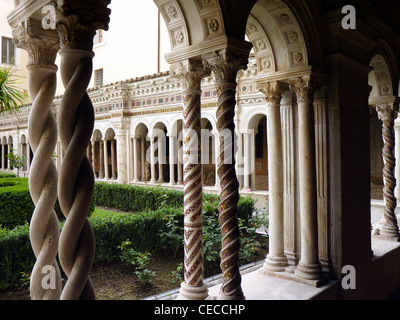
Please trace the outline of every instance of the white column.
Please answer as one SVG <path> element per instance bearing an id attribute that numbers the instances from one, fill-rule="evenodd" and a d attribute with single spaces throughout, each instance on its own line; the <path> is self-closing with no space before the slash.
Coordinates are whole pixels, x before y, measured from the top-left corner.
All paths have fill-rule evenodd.
<path id="1" fill-rule="evenodd" d="M 400 200 L 400 150 L 400 116 L 395 119 L 394 125 L 395 137 L 395 157 L 396 161 L 395 170 L 395 177 L 396 181 L 395 196 L 398 204 Z"/>
<path id="2" fill-rule="evenodd" d="M 104 179 L 104 153 L 102 140 L 100 138 L 99 143 L 99 166 L 100 164 L 99 173 L 99 177 L 100 179 Z"/>
<path id="3" fill-rule="evenodd" d="M 141 155 L 141 181 L 145 181 L 146 180 L 145 167 L 145 147 L 146 139 L 144 138 L 142 138 L 140 139 L 141 143 L 141 152 L 140 157 Z"/>
<path id="4" fill-rule="evenodd" d="M 177 163 L 178 173 L 178 180 L 177 184 L 180 185 L 184 184 L 183 183 L 183 164 L 182 141 L 179 141 L 178 139 L 178 159 Z"/>
<path id="5" fill-rule="evenodd" d="M 250 133 L 250 164 L 251 162 L 250 171 L 251 180 L 250 189 L 253 191 L 257 190 L 256 185 L 256 158 L 255 151 L 256 153 L 255 146 L 255 137 L 258 131 L 259 130 L 255 129 Z"/>
<path id="6" fill-rule="evenodd" d="M 156 166 L 155 147 L 155 137 L 150 137 L 150 151 L 151 155 L 150 159 L 151 171 L 151 178 L 150 182 L 153 183 L 157 182 L 156 181 L 155 179 L 156 173 Z"/>
<path id="7" fill-rule="evenodd" d="M 163 167 L 164 162 L 163 159 L 164 159 L 163 140 L 161 135 L 160 134 L 157 141 L 158 145 L 158 156 L 159 172 L 158 183 L 164 183 L 164 176 Z"/>
<path id="8" fill-rule="evenodd" d="M 298 277 L 307 280 L 320 280 L 322 275 L 322 270 L 318 255 L 318 237 L 317 214 L 316 177 L 315 146 L 315 138 L 313 116 L 312 91 L 309 78 L 299 78 L 291 82 L 291 89 L 296 92 L 298 104 L 299 137 L 299 187 L 300 209 L 301 239 L 301 258 L 295 272 Z"/>
<path id="9" fill-rule="evenodd" d="M 269 83 L 258 83 L 258 87 L 265 95 L 267 105 L 267 128 L 268 150 L 269 192 L 269 251 L 264 266 L 265 270 L 277 272 L 284 271 L 288 263 L 287 259 L 284 253 L 283 216 L 283 167 L 282 144 L 282 135 L 280 111 L 280 106 L 281 96 L 287 87 L 277 82 Z"/>
<path id="10" fill-rule="evenodd" d="M 107 146 L 107 141 L 104 137 L 103 143 L 104 159 L 105 179 L 108 180 L 110 175 L 109 172 L 108 153 Z"/>
<path id="11" fill-rule="evenodd" d="M 138 139 L 139 138 L 135 137 L 133 139 L 133 159 L 134 175 L 134 179 L 133 177 L 134 182 L 138 182 L 139 180 L 139 176 L 138 153 Z"/>
<path id="12" fill-rule="evenodd" d="M 170 182 L 168 182 L 172 185 L 175 185 L 175 143 L 176 137 L 169 135 L 169 158 L 170 176 Z"/>
<path id="13" fill-rule="evenodd" d="M 243 190 L 247 190 L 250 189 L 250 170 L 252 158 L 251 156 L 250 135 L 249 131 L 247 130 L 243 132 L 244 146 L 244 158 L 243 183 Z"/>
<path id="14" fill-rule="evenodd" d="M 112 170 L 112 179 L 116 180 L 117 178 L 117 172 L 116 155 L 116 141 L 117 140 L 113 139 L 111 141 L 111 152 Z"/>

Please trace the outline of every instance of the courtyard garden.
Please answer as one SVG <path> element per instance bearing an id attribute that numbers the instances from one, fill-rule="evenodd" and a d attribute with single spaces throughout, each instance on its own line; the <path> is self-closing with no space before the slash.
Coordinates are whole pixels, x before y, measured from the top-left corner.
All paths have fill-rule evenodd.
<path id="1" fill-rule="evenodd" d="M 183 280 L 183 192 L 159 187 L 145 187 L 100 183 L 96 183 L 94 197 L 89 218 L 96 237 L 96 248 L 94 264 L 90 276 L 96 291 L 96 299 L 107 300 L 140 299 L 167 291 L 178 287 Z M 0 173 L 0 300 L 29 299 L 29 278 L 35 259 L 29 240 L 29 224 L 34 208 L 29 191 L 27 178 L 17 179 L 15 175 Z M 266 214 L 256 214 L 255 201 L 249 197 L 241 197 L 238 207 L 238 215 L 241 237 L 240 265 L 264 259 L 267 252 L 267 238 L 256 233 L 256 229 L 267 224 Z M 218 220 L 218 209 L 219 197 L 211 194 L 203 194 L 205 278 L 221 273 L 219 266 L 220 261 L 221 235 Z M 64 222 L 63 216 L 57 202 L 55 206 L 62 230 Z"/>

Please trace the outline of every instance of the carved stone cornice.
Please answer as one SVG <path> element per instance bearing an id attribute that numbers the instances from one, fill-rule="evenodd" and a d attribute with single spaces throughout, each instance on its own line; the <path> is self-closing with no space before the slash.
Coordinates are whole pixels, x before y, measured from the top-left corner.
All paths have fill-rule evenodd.
<path id="1" fill-rule="evenodd" d="M 288 85 L 286 83 L 275 81 L 271 82 L 257 82 L 257 85 L 259 89 L 263 94 L 264 92 L 265 98 L 267 103 L 275 104 L 279 104 L 282 98 L 282 94 L 288 89 Z"/>
<path id="2" fill-rule="evenodd" d="M 88 50 L 92 50 L 93 44 L 93 39 L 97 29 L 108 30 L 108 26 L 110 19 L 111 10 L 107 8 L 107 7 L 111 0 L 92 0 L 88 1 L 70 0 L 59 0 L 54 4 L 56 7 L 56 27 L 60 37 L 61 49 L 66 47 L 70 48 Z"/>
<path id="3" fill-rule="evenodd" d="M 59 49 L 59 40 L 58 35 L 55 31 L 49 30 L 44 30 L 38 21 L 32 19 L 28 19 L 21 22 L 12 30 L 14 44 L 19 48 L 24 49 L 28 52 L 29 58 L 29 65 L 54 65 L 57 53 Z"/>

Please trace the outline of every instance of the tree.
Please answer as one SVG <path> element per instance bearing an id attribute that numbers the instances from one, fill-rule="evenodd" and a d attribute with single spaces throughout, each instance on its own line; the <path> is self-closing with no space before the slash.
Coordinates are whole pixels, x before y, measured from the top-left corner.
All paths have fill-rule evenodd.
<path id="1" fill-rule="evenodd" d="M 0 115 L 4 114 L 5 112 L 9 112 L 18 111 L 19 106 L 23 105 L 27 97 L 27 95 L 22 91 L 18 89 L 16 80 L 12 78 L 11 69 L 10 67 L 0 67 Z"/>
<path id="2" fill-rule="evenodd" d="M 17 170 L 17 179 L 19 179 L 19 170 L 24 167 L 25 163 L 27 159 L 25 156 L 21 155 L 14 154 L 14 149 L 12 148 L 11 147 L 10 151 L 7 156 L 10 162 L 10 167 L 12 168 L 16 168 Z"/>

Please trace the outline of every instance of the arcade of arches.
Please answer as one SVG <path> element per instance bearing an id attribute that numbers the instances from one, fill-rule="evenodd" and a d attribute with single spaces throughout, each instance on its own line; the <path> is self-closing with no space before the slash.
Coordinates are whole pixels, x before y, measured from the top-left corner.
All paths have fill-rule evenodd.
<path id="1" fill-rule="evenodd" d="M 40 9 L 51 1 L 15 0 L 16 8 L 8 15 L 15 43 L 29 52 L 30 92 L 33 102 L 15 119 L 9 115 L 0 120 L 0 170 L 11 171 L 6 156 L 13 145 L 28 159 L 24 169 L 36 183 L 31 185 L 31 194 L 36 206 L 31 227 L 31 243 L 38 260 L 32 273 L 31 290 L 33 299 L 72 299 L 95 298 L 88 274 L 92 261 L 94 239 L 86 215 L 94 181 L 157 185 L 183 189 L 185 197 L 185 276 L 178 299 L 206 299 L 210 293 L 204 282 L 202 239 L 202 193 L 207 190 L 221 194 L 220 219 L 223 242 L 221 254 L 222 281 L 219 299 L 255 298 L 242 279 L 238 266 L 238 248 L 240 244 L 236 211 L 239 192 L 263 192 L 268 195 L 269 217 L 269 254 L 259 272 L 266 278 L 272 276 L 321 288 L 321 296 L 327 298 L 386 298 L 400 287 L 400 236 L 395 211 L 400 192 L 395 181 L 400 179 L 400 166 L 394 167 L 400 150 L 394 139 L 400 139 L 400 121 L 396 119 L 398 106 L 400 32 L 393 19 L 382 20 L 375 13 L 383 8 L 374 1 L 356 1 L 357 29 L 348 31 L 342 28 L 342 7 L 331 2 L 270 0 L 154 0 L 167 24 L 172 50 L 165 57 L 171 67 L 169 72 L 124 81 L 87 90 L 91 69 L 93 34 L 96 29 L 107 29 L 109 20 L 108 0 L 63 0 L 56 5 L 56 30 L 43 30 L 40 25 Z M 41 288 L 40 265 L 53 265 L 59 270 L 55 258 L 57 254 L 68 280 L 62 291 L 49 292 Z M 383 184 L 383 212 L 371 232 L 371 191 Z M 345 290 L 341 287 L 342 267 L 351 264 L 357 271 L 357 290 Z M 58 233 L 51 205 L 58 195 L 66 220 L 62 233 Z M 64 96 L 54 97 L 55 74 L 60 71 L 65 89 Z M 53 64 L 57 53 L 61 55 L 60 66 Z M 44 246 L 43 237 L 52 242 L 53 247 Z M 58 181 L 52 179 L 57 171 Z"/>

